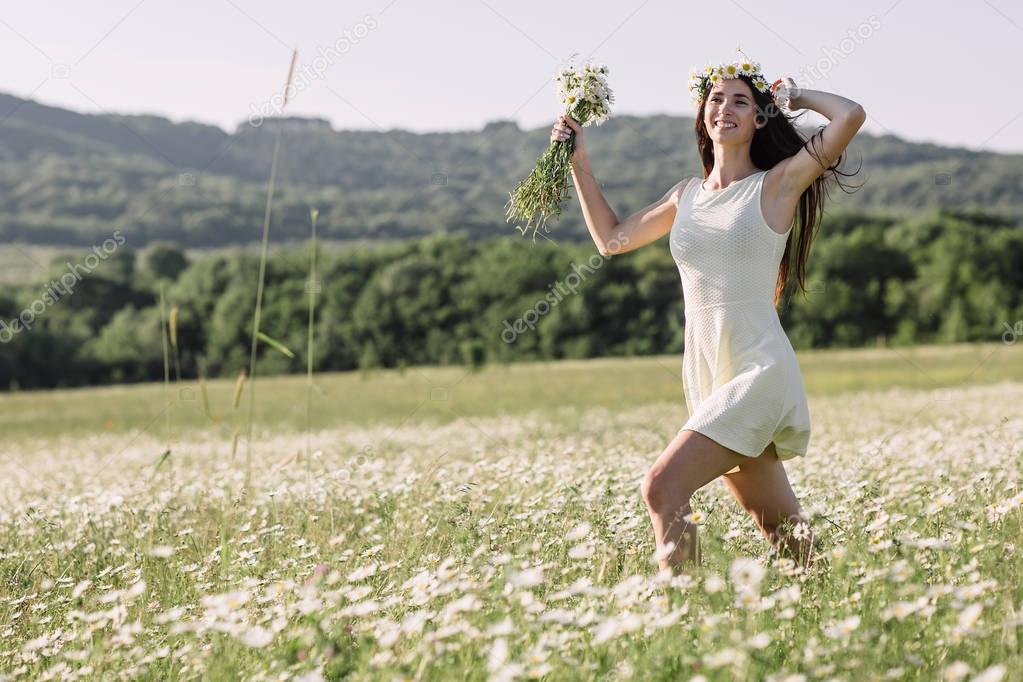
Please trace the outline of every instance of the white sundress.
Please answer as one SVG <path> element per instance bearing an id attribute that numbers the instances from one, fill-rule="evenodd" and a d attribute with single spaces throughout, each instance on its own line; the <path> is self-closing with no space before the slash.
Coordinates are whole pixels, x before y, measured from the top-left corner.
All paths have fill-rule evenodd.
<path id="1" fill-rule="evenodd" d="M 668 242 L 682 280 L 685 324 L 684 331 L 683 386 L 689 417 L 680 430 L 691 429 L 746 457 L 758 457 L 773 441 L 780 460 L 806 455 L 811 429 L 808 400 L 796 355 L 781 325 L 773 299 L 778 270 L 792 225 L 784 235 L 776 232 L 765 222 L 760 203 L 762 184 L 767 171 L 758 171 L 719 190 L 706 190 L 698 177 L 691 180 L 682 192 Z"/>

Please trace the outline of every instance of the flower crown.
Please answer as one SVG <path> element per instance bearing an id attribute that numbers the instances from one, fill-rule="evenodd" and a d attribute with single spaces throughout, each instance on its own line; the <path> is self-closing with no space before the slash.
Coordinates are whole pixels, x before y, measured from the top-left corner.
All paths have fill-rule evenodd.
<path id="1" fill-rule="evenodd" d="M 759 62 L 749 60 L 741 50 L 736 49 L 744 57 L 740 61 L 715 65 L 708 64 L 700 73 L 694 69 L 690 71 L 689 92 L 695 101 L 700 102 L 712 86 L 725 80 L 745 76 L 750 77 L 756 89 L 765 94 L 770 94 L 771 89 L 761 70 Z"/>

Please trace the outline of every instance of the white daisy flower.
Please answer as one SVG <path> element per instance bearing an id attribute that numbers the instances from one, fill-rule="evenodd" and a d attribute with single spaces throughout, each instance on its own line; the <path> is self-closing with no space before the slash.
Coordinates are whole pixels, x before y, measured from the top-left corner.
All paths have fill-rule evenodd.
<path id="1" fill-rule="evenodd" d="M 591 525 L 586 522 L 581 522 L 566 534 L 566 540 L 572 542 L 581 540 L 588 536 L 591 530 Z"/>
<path id="2" fill-rule="evenodd" d="M 731 565 L 729 570 L 729 574 L 734 584 L 740 587 L 754 587 L 759 585 L 766 573 L 764 568 L 757 560 L 741 557 L 734 560 Z"/>
<path id="3" fill-rule="evenodd" d="M 245 631 L 241 637 L 241 641 L 248 646 L 254 648 L 261 648 L 267 646 L 273 640 L 274 636 L 273 632 L 263 627 L 257 625 Z"/>

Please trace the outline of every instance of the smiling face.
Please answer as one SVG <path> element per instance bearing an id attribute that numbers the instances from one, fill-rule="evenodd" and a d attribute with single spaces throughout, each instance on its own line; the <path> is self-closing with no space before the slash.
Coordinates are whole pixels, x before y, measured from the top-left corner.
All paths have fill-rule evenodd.
<path id="1" fill-rule="evenodd" d="M 756 105 L 751 87 L 741 77 L 724 80 L 713 86 L 707 94 L 704 110 L 703 122 L 711 139 L 719 144 L 745 144 L 751 141 L 755 131 L 766 123 L 763 119 L 758 121 Z"/>

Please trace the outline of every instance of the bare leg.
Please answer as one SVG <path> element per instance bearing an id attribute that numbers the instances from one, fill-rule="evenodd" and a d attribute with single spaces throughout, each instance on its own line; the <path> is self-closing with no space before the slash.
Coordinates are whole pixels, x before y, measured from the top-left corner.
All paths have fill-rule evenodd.
<path id="1" fill-rule="evenodd" d="M 774 443 L 771 443 L 758 458 L 747 458 L 739 466 L 739 471 L 724 476 L 724 482 L 738 501 L 750 514 L 766 537 L 780 550 L 789 550 L 797 562 L 807 567 L 812 563 L 813 534 L 809 529 L 809 523 L 792 490 L 782 463 L 778 458 Z M 800 523 L 806 523 L 800 538 L 793 534 L 793 530 Z"/>
<path id="2" fill-rule="evenodd" d="M 725 447 L 703 434 L 684 428 L 679 432 L 646 473 L 641 489 L 653 526 L 657 549 L 660 555 L 659 564 L 662 569 L 669 568 L 676 571 L 687 562 L 699 564 L 700 559 L 696 526 L 684 519 L 691 511 L 690 500 L 694 492 L 736 466 L 740 466 L 751 459 Z M 670 542 L 673 546 L 672 551 L 667 549 Z"/>

